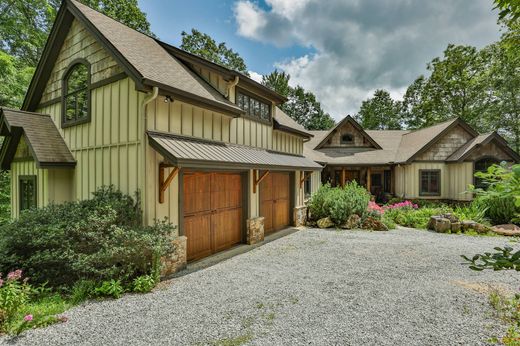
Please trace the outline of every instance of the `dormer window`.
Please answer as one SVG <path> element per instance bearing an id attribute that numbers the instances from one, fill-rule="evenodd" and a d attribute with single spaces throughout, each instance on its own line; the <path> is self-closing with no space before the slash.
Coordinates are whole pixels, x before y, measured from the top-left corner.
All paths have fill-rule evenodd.
<path id="1" fill-rule="evenodd" d="M 271 118 L 271 105 L 267 103 L 252 95 L 237 91 L 236 104 L 243 110 L 244 110 L 247 116 L 251 118 L 270 122 Z"/>
<path id="2" fill-rule="evenodd" d="M 90 121 L 90 64 L 85 60 L 81 59 L 73 62 L 64 74 L 63 83 L 62 103 L 63 107 L 62 116 L 62 127 L 72 126 Z"/>
<path id="3" fill-rule="evenodd" d="M 341 137 L 341 143 L 344 144 L 352 144 L 354 140 L 352 134 L 350 134 L 346 133 L 348 134 L 343 134 Z"/>

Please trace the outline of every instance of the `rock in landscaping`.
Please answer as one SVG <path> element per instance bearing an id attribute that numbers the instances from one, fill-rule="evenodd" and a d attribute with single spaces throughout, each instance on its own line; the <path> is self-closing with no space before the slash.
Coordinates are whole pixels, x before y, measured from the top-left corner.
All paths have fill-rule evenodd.
<path id="1" fill-rule="evenodd" d="M 428 229 L 433 230 L 438 233 L 445 233 L 449 231 L 451 231 L 451 223 L 449 219 L 439 216 L 432 216 L 428 224 Z"/>
<path id="2" fill-rule="evenodd" d="M 350 216 L 349 217 L 345 223 L 340 226 L 343 229 L 355 229 L 359 227 L 360 225 L 361 218 L 356 214 Z"/>
<path id="3" fill-rule="evenodd" d="M 506 236 L 520 236 L 520 227 L 516 225 L 512 224 L 502 224 L 504 225 L 499 225 L 492 227 L 492 231 L 498 234 Z"/>
<path id="4" fill-rule="evenodd" d="M 461 229 L 464 231 L 466 231 L 470 229 L 474 229 L 476 224 L 478 224 L 474 221 L 470 220 L 465 220 L 461 222 Z"/>
<path id="5" fill-rule="evenodd" d="M 451 225 L 451 231 L 454 232 L 459 232 L 461 229 L 461 223 L 459 222 L 452 222 Z"/>
<path id="6" fill-rule="evenodd" d="M 309 218 L 306 223 L 306 226 L 309 227 L 313 228 L 317 227 L 317 222 L 313 220 L 309 220 Z"/>
<path id="7" fill-rule="evenodd" d="M 317 222 L 317 226 L 320 228 L 329 228 L 334 226 L 334 224 L 330 218 L 328 217 L 320 219 Z"/>
<path id="8" fill-rule="evenodd" d="M 368 216 L 364 221 L 361 227 L 364 229 L 376 231 L 388 231 L 387 227 L 382 221 L 377 219 L 370 216 Z"/>
<path id="9" fill-rule="evenodd" d="M 446 214 L 442 214 L 441 217 L 449 220 L 450 222 L 451 223 L 455 223 L 459 222 L 459 218 L 454 215 L 450 213 L 444 213 Z"/>
<path id="10" fill-rule="evenodd" d="M 475 224 L 473 227 L 473 228 L 476 232 L 480 234 L 484 234 L 489 232 L 492 231 L 491 227 L 489 227 L 485 225 L 479 223 L 475 223 Z"/>

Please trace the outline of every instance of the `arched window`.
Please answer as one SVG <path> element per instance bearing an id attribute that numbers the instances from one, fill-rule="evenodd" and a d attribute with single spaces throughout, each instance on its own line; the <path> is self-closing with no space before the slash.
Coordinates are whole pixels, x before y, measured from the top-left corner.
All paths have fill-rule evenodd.
<path id="1" fill-rule="evenodd" d="M 73 62 L 64 75 L 63 84 L 62 104 L 63 106 L 62 127 L 88 122 L 90 119 L 90 65 L 84 59 Z"/>
<path id="2" fill-rule="evenodd" d="M 494 164 L 498 164 L 501 162 L 500 161 L 494 158 L 490 157 L 486 157 L 475 161 L 474 166 L 474 172 L 486 172 L 488 168 Z M 487 187 L 481 179 L 477 177 L 475 177 L 475 187 L 484 189 Z"/>
<path id="3" fill-rule="evenodd" d="M 347 133 L 348 134 L 343 134 L 341 137 L 341 143 L 344 144 L 349 144 L 353 143 L 353 137 L 352 135 Z"/>

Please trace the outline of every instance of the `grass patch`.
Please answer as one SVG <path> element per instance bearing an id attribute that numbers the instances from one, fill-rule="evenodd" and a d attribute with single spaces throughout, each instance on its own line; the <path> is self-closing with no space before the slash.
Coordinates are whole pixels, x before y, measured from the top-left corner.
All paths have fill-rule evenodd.
<path id="1" fill-rule="evenodd" d="M 212 345 L 217 346 L 238 346 L 243 345 L 249 342 L 253 339 L 253 333 L 249 332 L 242 335 L 232 338 L 226 338 L 213 342 Z"/>
<path id="2" fill-rule="evenodd" d="M 520 294 L 516 294 L 512 297 L 495 290 L 489 294 L 489 302 L 495 311 L 498 318 L 509 325 L 506 335 L 501 338 L 497 338 L 497 340 L 507 346 L 520 346 Z"/>

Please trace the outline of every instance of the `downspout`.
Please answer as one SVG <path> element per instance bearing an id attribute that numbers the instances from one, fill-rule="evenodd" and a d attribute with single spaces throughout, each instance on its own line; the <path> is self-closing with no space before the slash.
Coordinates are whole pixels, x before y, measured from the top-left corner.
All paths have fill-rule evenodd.
<path id="1" fill-rule="evenodd" d="M 158 97 L 159 89 L 158 87 L 153 87 L 152 92 L 147 94 L 143 100 L 141 106 L 143 136 L 142 149 L 142 179 L 143 185 L 141 194 L 141 198 L 142 208 L 144 205 L 143 214 L 143 222 L 146 226 L 148 221 L 147 216 L 147 179 L 146 175 L 147 159 L 147 133 L 146 135 L 147 127 L 147 105 L 153 101 Z"/>

